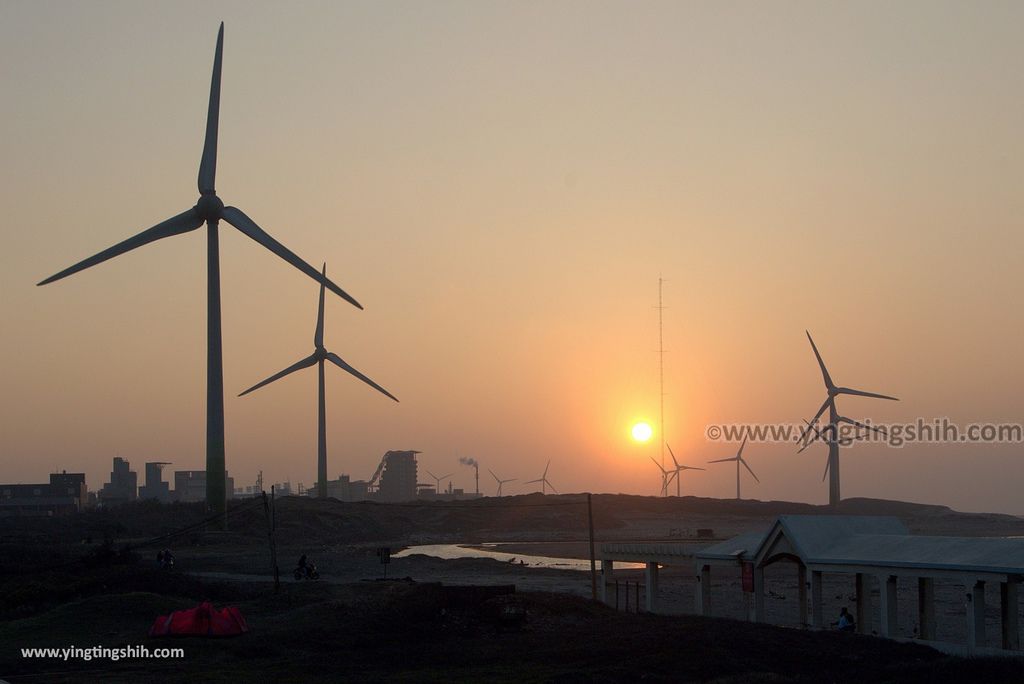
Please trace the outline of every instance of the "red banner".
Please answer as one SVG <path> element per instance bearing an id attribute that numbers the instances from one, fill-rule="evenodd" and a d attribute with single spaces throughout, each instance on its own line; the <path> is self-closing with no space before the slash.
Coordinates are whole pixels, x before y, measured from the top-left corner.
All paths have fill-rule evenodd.
<path id="1" fill-rule="evenodd" d="M 747 593 L 754 593 L 753 563 L 749 562 L 741 562 L 742 578 L 742 590 Z"/>

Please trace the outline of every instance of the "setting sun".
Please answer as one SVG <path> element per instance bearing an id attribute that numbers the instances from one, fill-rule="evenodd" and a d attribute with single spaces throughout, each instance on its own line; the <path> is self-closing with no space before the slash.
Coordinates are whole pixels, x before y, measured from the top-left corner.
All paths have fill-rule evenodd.
<path id="1" fill-rule="evenodd" d="M 631 432 L 633 439 L 640 442 L 646 442 L 652 437 L 653 431 L 650 425 L 644 421 L 633 425 Z"/>

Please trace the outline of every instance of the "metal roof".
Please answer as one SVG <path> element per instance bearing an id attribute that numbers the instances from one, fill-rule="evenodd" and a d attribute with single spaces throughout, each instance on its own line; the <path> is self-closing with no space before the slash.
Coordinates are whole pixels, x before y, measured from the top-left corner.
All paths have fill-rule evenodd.
<path id="1" fill-rule="evenodd" d="M 976 572 L 1024 575 L 1024 538 L 1000 537 L 960 537 L 911 535 L 898 519 L 891 517 L 857 516 L 786 516 L 779 517 L 765 533 L 748 533 L 706 548 L 694 554 L 698 559 L 717 560 L 737 559 L 748 560 L 763 556 L 781 535 L 805 565 L 853 565 L 877 568 L 906 568 L 963 572 Z"/>

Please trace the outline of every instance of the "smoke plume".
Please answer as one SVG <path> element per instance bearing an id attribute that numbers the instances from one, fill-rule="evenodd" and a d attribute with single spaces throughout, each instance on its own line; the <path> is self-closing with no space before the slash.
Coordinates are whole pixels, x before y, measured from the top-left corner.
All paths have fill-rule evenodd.
<path id="1" fill-rule="evenodd" d="M 479 463 L 474 459 L 470 457 L 460 457 L 459 462 L 464 465 L 475 467 L 479 467 Z"/>

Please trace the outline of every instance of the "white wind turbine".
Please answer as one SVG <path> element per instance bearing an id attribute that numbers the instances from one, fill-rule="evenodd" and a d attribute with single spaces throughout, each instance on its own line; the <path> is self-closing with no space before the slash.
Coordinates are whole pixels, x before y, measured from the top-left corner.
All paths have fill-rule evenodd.
<path id="1" fill-rule="evenodd" d="M 664 497 L 668 497 L 668 487 L 673 478 L 677 477 L 678 473 L 677 471 L 667 471 L 657 460 L 652 457 L 650 457 L 653 463 L 654 463 L 661 473 L 661 481 L 660 496 Z"/>
<path id="2" fill-rule="evenodd" d="M 680 482 L 681 478 L 680 473 L 684 470 L 699 470 L 704 471 L 704 468 L 682 465 L 679 464 L 670 446 L 666 441 L 666 447 L 668 448 L 675 467 L 672 473 L 677 485 L 677 492 L 676 496 L 680 497 Z M 667 497 L 667 489 L 670 479 L 665 482 L 665 494 Z"/>
<path id="3" fill-rule="evenodd" d="M 558 492 L 551 484 L 546 477 L 551 461 L 549 460 L 544 470 L 541 478 L 530 481 L 524 482 L 524 484 L 542 483 L 542 494 L 546 494 L 546 487 L 550 487 L 556 495 Z"/>
<path id="4" fill-rule="evenodd" d="M 736 462 L 736 499 L 740 501 L 741 497 L 740 481 L 741 481 L 740 465 L 742 464 L 747 469 L 758 484 L 761 483 L 756 475 L 742 456 L 743 450 L 748 439 L 745 437 L 737 453 L 734 457 L 720 459 L 708 461 L 710 463 Z"/>
<path id="5" fill-rule="evenodd" d="M 244 391 L 238 396 L 243 396 L 294 372 L 318 364 L 319 379 L 318 430 L 318 497 L 323 498 L 327 496 L 326 408 L 325 403 L 325 360 L 330 362 L 397 402 L 397 398 L 382 387 L 350 365 L 337 355 L 325 349 L 323 341 L 324 325 L 324 311 L 326 268 L 326 263 L 323 268 L 319 299 L 317 322 L 314 337 L 315 348 L 312 354 Z"/>
<path id="6" fill-rule="evenodd" d="M 826 472 L 830 474 L 829 503 L 833 507 L 841 501 L 840 490 L 839 450 L 841 440 L 837 440 L 839 424 L 843 423 L 885 434 L 883 429 L 866 425 L 839 414 L 835 402 L 837 395 L 849 395 L 898 401 L 895 397 L 837 386 L 833 382 L 809 332 L 805 331 L 809 340 L 821 371 L 827 392 L 827 397 L 813 418 L 807 422 L 808 426 L 801 434 L 799 441 L 803 443 L 812 431 L 817 432 L 817 422 L 827 408 L 829 412 L 829 418 L 825 428 L 831 435 L 829 439 L 825 439 L 818 433 L 829 447 L 829 453 Z"/>
<path id="7" fill-rule="evenodd" d="M 204 145 L 198 175 L 199 200 L 193 207 L 47 278 L 38 284 L 43 285 L 56 281 L 157 240 L 193 231 L 207 224 L 208 291 L 207 312 L 207 361 L 206 500 L 208 509 L 217 513 L 226 512 L 224 413 L 218 223 L 222 219 L 311 278 L 323 284 L 358 308 L 363 308 L 357 301 L 268 234 L 240 209 L 225 205 L 216 193 L 215 186 L 224 26 L 222 21 L 218 34 L 212 76 Z"/>
<path id="8" fill-rule="evenodd" d="M 488 471 L 492 476 L 495 480 L 497 484 L 497 489 L 496 496 L 501 498 L 502 494 L 503 484 L 511 482 L 516 481 L 517 478 L 504 479 L 500 479 L 492 470 L 488 469 Z"/>
<path id="9" fill-rule="evenodd" d="M 432 479 L 435 479 L 436 484 L 435 488 L 435 492 L 439 494 L 441 493 L 440 482 L 443 478 L 444 479 L 451 477 L 452 475 L 451 473 L 438 477 L 428 470 L 427 473 Z"/>

